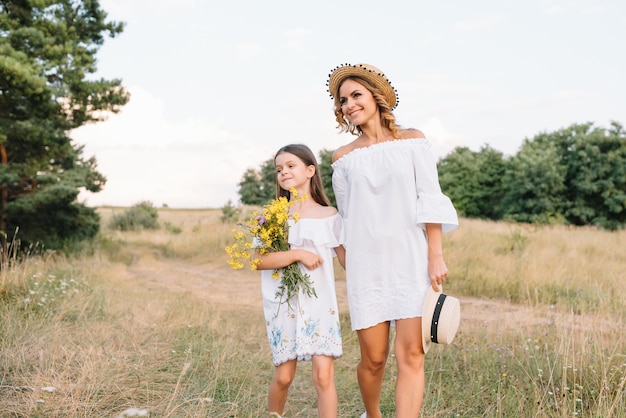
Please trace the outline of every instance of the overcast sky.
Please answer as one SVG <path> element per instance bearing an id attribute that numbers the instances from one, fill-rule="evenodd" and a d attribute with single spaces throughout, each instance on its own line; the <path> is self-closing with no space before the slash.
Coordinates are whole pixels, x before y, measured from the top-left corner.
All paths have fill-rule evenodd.
<path id="1" fill-rule="evenodd" d="M 96 156 L 98 168 L 108 179 L 105 189 L 97 194 L 82 194 L 80 199 L 90 206 L 110 205 L 129 206 L 145 200 L 175 208 L 219 208 L 229 200 L 238 204 L 238 184 L 246 168 L 257 168 L 283 145 L 296 142 L 308 144 L 314 152 L 335 148 L 353 139 L 349 134 L 337 134 L 330 99 L 325 86 L 330 70 L 342 63 L 371 63 L 384 71 L 399 92 L 400 103 L 395 113 L 401 126 L 421 129 L 433 143 L 437 157 L 442 157 L 459 145 L 477 151 L 486 144 L 508 155 L 516 154 L 524 139 L 579 123 L 592 122 L 607 129 L 612 119 L 626 125 L 626 0 L 591 0 L 357 1 L 318 0 L 305 2 L 289 0 L 100 0 L 110 20 L 126 22 L 125 32 L 113 39 L 107 39 L 98 53 L 98 77 L 120 78 L 132 97 L 121 113 L 101 123 L 85 126 L 71 133 L 74 142 L 85 145 L 85 157 Z"/>

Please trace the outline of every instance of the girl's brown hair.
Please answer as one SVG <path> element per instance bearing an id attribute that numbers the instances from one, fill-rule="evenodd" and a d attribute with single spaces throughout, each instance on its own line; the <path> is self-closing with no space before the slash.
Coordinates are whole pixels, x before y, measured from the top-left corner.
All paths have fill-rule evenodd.
<path id="1" fill-rule="evenodd" d="M 315 173 L 311 179 L 310 188 L 310 194 L 314 201 L 323 206 L 330 206 L 330 202 L 323 189 L 321 176 L 317 161 L 313 153 L 308 146 L 301 144 L 289 144 L 279 149 L 275 155 L 274 161 L 279 154 L 287 152 L 296 156 L 307 166 L 313 165 L 315 169 Z M 281 188 L 277 180 L 276 185 L 276 197 L 279 198 L 284 196 L 289 200 L 291 199 L 291 195 L 290 191 Z"/>
<path id="2" fill-rule="evenodd" d="M 362 132 L 361 128 L 345 120 L 341 107 L 340 98 L 338 93 L 341 86 L 346 80 L 352 80 L 357 82 L 362 85 L 371 92 L 374 98 L 377 103 L 380 114 L 381 124 L 392 132 L 394 138 L 399 139 L 400 137 L 400 126 L 396 124 L 396 120 L 389 105 L 386 101 L 384 96 L 378 88 L 366 80 L 356 76 L 350 76 L 341 81 L 337 89 L 337 94 L 334 95 L 334 102 L 335 106 L 334 111 L 335 117 L 338 124 L 337 127 L 342 132 L 348 132 L 354 135 L 360 135 Z"/>

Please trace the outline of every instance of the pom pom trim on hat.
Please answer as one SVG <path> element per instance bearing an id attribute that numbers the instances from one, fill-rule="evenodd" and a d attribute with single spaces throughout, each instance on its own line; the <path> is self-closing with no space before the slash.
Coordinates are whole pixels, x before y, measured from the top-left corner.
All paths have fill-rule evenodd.
<path id="1" fill-rule="evenodd" d="M 391 110 L 395 109 L 399 103 L 398 93 L 389 80 L 381 70 L 369 64 L 350 64 L 346 63 L 338 66 L 333 69 L 328 76 L 328 80 L 326 84 L 329 95 L 333 100 L 338 92 L 339 86 L 343 80 L 349 77 L 354 76 L 362 78 L 373 84 L 380 89 Z"/>

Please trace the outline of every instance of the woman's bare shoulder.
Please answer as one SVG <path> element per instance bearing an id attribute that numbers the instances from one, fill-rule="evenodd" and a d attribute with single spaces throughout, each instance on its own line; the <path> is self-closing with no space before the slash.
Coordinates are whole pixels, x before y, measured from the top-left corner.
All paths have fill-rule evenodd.
<path id="1" fill-rule="evenodd" d="M 408 128 L 406 129 L 401 129 L 400 134 L 402 139 L 421 138 L 425 138 L 425 136 L 422 131 L 412 128 Z"/>
<path id="2" fill-rule="evenodd" d="M 342 157 L 347 154 L 355 148 L 355 144 L 356 140 L 352 142 L 342 146 L 335 150 L 332 156 L 332 161 L 333 163 L 338 160 Z"/>

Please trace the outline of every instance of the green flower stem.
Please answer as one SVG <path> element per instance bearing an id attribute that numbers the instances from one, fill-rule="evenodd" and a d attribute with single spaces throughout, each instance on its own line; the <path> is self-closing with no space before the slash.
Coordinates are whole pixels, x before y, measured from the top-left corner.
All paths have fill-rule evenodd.
<path id="1" fill-rule="evenodd" d="M 315 290 L 312 286 L 309 275 L 302 272 L 297 262 L 295 262 L 281 269 L 282 270 L 281 283 L 275 296 L 279 299 L 279 304 L 283 304 L 283 301 L 287 301 L 289 308 L 291 308 L 290 300 L 297 295 L 299 290 L 304 294 L 310 297 L 312 296 L 317 297 Z"/>

